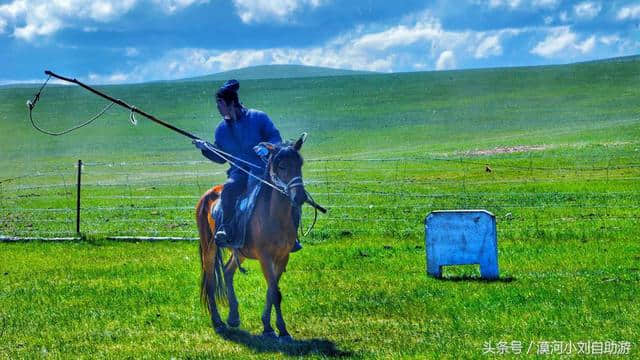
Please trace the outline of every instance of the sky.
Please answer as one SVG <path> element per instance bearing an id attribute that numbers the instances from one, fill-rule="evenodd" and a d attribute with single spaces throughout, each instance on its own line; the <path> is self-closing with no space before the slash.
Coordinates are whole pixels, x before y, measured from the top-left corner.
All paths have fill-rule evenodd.
<path id="1" fill-rule="evenodd" d="M 0 1 L 0 84 L 43 81 L 45 69 L 96 84 L 128 83 L 186 78 L 255 65 L 278 64 L 293 64 L 385 72 L 427 71 L 511 66 L 526 66 L 568 63 L 636 54 L 640 54 L 640 1 L 617 0 L 583 1 L 549 0 L 348 0 L 9 0 Z"/>

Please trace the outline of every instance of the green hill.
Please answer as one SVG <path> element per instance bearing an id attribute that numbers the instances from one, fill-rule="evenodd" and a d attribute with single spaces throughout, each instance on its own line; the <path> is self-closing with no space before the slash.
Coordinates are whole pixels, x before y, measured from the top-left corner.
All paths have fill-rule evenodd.
<path id="1" fill-rule="evenodd" d="M 178 80 L 179 81 L 200 81 L 223 80 L 233 79 L 244 80 L 290 78 L 323 77 L 336 76 L 355 75 L 373 73 L 373 72 L 338 69 L 323 67 L 319 67 L 299 65 L 261 65 L 232 70 L 208 75 Z"/>
<path id="2" fill-rule="evenodd" d="M 634 128 L 630 122 L 637 121 L 638 82 L 640 78 L 640 61 L 625 61 L 537 67 L 358 75 L 331 77 L 303 77 L 292 79 L 244 80 L 240 92 L 241 100 L 248 106 L 266 111 L 288 139 L 308 130 L 313 140 L 307 150 L 334 156 L 372 151 L 389 156 L 402 152 L 411 153 L 452 151 L 501 145 L 561 142 L 608 138 L 614 133 L 617 140 L 628 139 Z M 0 89 L 0 133 L 5 134 L 0 145 L 0 163 L 9 171 L 19 170 L 14 165 L 33 167 L 37 164 L 26 160 L 60 161 L 60 157 L 108 159 L 144 153 L 161 158 L 199 158 L 187 140 L 149 121 L 142 121 L 134 128 L 128 124 L 126 111 L 116 107 L 90 126 L 63 137 L 49 137 L 34 131 L 28 121 L 25 101 L 33 96 L 34 88 L 9 87 Z M 185 81 L 103 86 L 98 87 L 110 94 L 202 137 L 210 138 L 218 119 L 210 83 Z M 105 105 L 104 100 L 77 86 L 51 86 L 46 88 L 33 116 L 45 127 L 56 130 L 64 129 L 91 117 Z"/>

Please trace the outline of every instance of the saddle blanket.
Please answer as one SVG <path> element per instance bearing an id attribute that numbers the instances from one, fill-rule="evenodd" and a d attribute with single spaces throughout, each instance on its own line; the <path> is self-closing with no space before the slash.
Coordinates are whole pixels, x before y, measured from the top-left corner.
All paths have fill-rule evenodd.
<path id="1" fill-rule="evenodd" d="M 252 190 L 247 192 L 236 202 L 234 218 L 230 222 L 232 229 L 230 229 L 232 237 L 230 241 L 222 244 L 217 244 L 218 246 L 238 249 L 243 247 L 246 239 L 249 222 L 253 213 L 258 195 L 262 187 L 261 182 L 252 187 Z M 223 214 L 220 200 L 218 201 L 212 210 L 211 216 L 215 224 L 214 235 L 222 222 L 222 218 Z"/>

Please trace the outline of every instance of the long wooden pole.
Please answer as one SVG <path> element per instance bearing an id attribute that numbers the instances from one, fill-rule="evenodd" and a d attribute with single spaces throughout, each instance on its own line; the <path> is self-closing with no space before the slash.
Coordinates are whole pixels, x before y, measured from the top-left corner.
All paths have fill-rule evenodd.
<path id="1" fill-rule="evenodd" d="M 132 112 L 139 114 L 151 120 L 176 132 L 195 140 L 201 140 L 200 138 L 182 129 L 176 127 L 164 121 L 159 119 L 152 115 L 140 110 L 134 106 L 132 106 L 121 100 L 112 97 L 81 82 L 74 78 L 72 79 L 56 74 L 49 70 L 45 70 L 46 75 L 68 82 L 76 84 L 97 95 L 123 107 L 128 109 Z M 305 201 L 325 214 L 327 210 L 318 204 L 309 199 L 310 200 Z"/>
<path id="2" fill-rule="evenodd" d="M 182 129 L 176 127 L 164 121 L 157 118 L 156 117 L 128 104 L 121 100 L 112 97 L 81 82 L 74 78 L 73 79 L 61 76 L 52 72 L 46 69 L 45 74 L 67 82 L 73 83 L 78 85 L 99 96 L 130 110 L 130 111 L 141 115 L 155 122 L 172 130 L 188 137 L 192 139 L 200 140 L 200 138 Z"/>

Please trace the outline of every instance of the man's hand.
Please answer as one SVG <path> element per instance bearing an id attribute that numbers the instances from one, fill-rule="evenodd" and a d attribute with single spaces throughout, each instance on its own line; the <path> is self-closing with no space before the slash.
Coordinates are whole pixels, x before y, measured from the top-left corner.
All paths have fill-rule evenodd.
<path id="1" fill-rule="evenodd" d="M 267 148 L 261 145 L 256 145 L 253 149 L 256 153 L 257 155 L 261 157 L 265 157 L 268 155 L 269 151 Z"/>
<path id="2" fill-rule="evenodd" d="M 211 144 L 206 141 L 199 139 L 194 139 L 191 143 L 195 145 L 195 147 L 201 150 L 205 150 L 210 148 L 213 147 L 212 144 Z"/>

